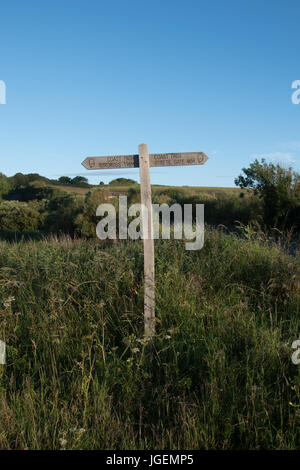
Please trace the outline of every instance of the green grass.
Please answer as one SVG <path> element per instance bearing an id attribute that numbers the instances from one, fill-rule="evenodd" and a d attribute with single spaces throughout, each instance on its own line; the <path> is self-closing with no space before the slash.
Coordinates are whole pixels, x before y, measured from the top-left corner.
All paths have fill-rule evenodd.
<path id="1" fill-rule="evenodd" d="M 238 195 L 242 192 L 240 188 L 234 187 L 227 187 L 229 188 L 221 187 L 207 187 L 177 186 L 155 185 L 151 185 L 153 193 L 164 190 L 169 189 L 183 189 L 188 191 L 192 194 L 198 195 L 203 193 L 216 194 L 225 194 Z M 102 186 L 97 186 L 97 185 L 85 188 L 68 185 L 49 185 L 49 187 L 56 189 L 60 189 L 68 193 L 77 194 L 81 194 L 85 195 L 93 188 L 107 189 L 112 192 L 118 192 L 123 193 L 127 191 L 131 188 L 139 188 L 139 184 L 124 184 L 120 185 L 116 184 L 107 184 Z"/>
<path id="2" fill-rule="evenodd" d="M 59 189 L 67 193 L 73 194 L 86 195 L 91 189 L 90 187 L 84 188 L 86 187 L 78 187 L 70 185 L 50 185 L 48 186 L 54 189 Z"/>
<path id="3" fill-rule="evenodd" d="M 0 242 L 0 338 L 7 343 L 7 364 L 0 370 L 0 449 L 300 449 L 299 385 L 300 367 L 291 362 L 291 344 L 300 334 L 299 298 L 300 256 L 288 256 L 277 244 L 270 250 L 264 240 L 253 236 L 244 240 L 206 229 L 204 249 L 196 252 L 185 251 L 183 241 L 156 241 L 156 297 L 157 331 L 153 351 L 147 349 L 143 341 L 143 250 L 141 241 L 108 243 L 97 241 L 71 240 L 67 238 L 14 243 Z"/>

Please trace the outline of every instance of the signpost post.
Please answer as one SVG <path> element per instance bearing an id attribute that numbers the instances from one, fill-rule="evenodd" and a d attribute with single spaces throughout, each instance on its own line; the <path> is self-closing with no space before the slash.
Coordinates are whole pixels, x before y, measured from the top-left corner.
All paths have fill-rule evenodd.
<path id="1" fill-rule="evenodd" d="M 150 174 L 150 167 L 167 166 L 202 165 L 208 160 L 207 154 L 200 152 L 174 153 L 156 154 L 149 154 L 147 145 L 142 143 L 139 147 L 139 153 L 134 155 L 105 156 L 101 157 L 88 157 L 81 163 L 85 168 L 89 170 L 123 168 L 139 168 L 140 172 L 141 203 L 142 205 L 142 229 L 144 245 L 144 332 L 146 338 L 151 339 L 155 332 L 155 309 L 154 305 L 155 287 L 154 276 L 155 276 L 154 253 L 154 247 L 151 193 Z"/>
<path id="2" fill-rule="evenodd" d="M 142 143 L 139 147 L 139 157 L 140 179 L 141 194 L 142 214 L 143 240 L 144 242 L 144 320 L 145 336 L 150 338 L 153 336 L 155 329 L 154 288 L 155 284 L 154 283 L 155 270 L 154 265 L 154 243 L 153 232 L 152 209 L 152 203 L 150 177 L 150 168 L 149 161 L 148 146 Z"/>

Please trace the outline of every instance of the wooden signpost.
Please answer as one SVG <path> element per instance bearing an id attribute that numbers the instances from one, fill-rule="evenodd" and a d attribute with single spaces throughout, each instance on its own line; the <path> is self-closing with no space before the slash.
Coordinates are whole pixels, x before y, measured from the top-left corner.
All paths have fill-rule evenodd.
<path id="1" fill-rule="evenodd" d="M 208 158 L 203 152 L 190 152 L 188 153 L 176 153 L 154 154 L 149 154 L 149 167 L 166 166 L 200 165 L 208 161 Z M 85 168 L 89 170 L 123 168 L 139 168 L 139 163 L 140 153 L 136 155 L 102 156 L 104 157 L 88 157 L 81 163 Z M 142 146 L 147 147 L 144 143 L 139 146 L 139 153 Z"/>
<path id="2" fill-rule="evenodd" d="M 140 172 L 141 203 L 142 205 L 142 225 L 144 245 L 144 324 L 145 337 L 149 339 L 153 337 L 155 330 L 155 309 L 154 305 L 155 291 L 155 281 L 154 248 L 151 191 L 150 176 L 150 167 L 167 166 L 200 165 L 204 164 L 208 159 L 207 155 L 202 152 L 172 153 L 158 154 L 149 154 L 147 145 L 142 143 L 139 147 L 139 153 L 135 155 L 127 155 L 92 157 L 87 157 L 81 164 L 88 170 L 123 168 L 139 168 Z"/>

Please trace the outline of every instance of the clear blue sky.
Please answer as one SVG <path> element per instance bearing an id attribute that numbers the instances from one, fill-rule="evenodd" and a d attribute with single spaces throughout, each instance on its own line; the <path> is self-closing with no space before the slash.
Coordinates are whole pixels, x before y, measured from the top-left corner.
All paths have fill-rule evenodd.
<path id="1" fill-rule="evenodd" d="M 85 171 L 80 162 L 87 156 L 137 153 L 138 143 L 148 143 L 150 153 L 190 151 L 204 151 L 211 159 L 203 166 L 151 169 L 151 182 L 160 184 L 214 186 L 234 186 L 234 178 L 259 155 L 289 165 L 300 171 L 300 105 L 291 104 L 292 82 L 300 78 L 299 46 L 300 42 L 300 0 L 219 0 L 215 1 L 193 0 L 142 0 L 28 1 L 0 0 L 0 77 L 7 85 L 7 104 L 0 106 L 0 171 L 10 176 L 20 171 L 24 173 L 36 172 L 49 177 L 67 175 L 86 174 L 91 182 L 108 181 L 119 176 L 138 178 L 138 170 L 107 171 L 97 174 Z"/>

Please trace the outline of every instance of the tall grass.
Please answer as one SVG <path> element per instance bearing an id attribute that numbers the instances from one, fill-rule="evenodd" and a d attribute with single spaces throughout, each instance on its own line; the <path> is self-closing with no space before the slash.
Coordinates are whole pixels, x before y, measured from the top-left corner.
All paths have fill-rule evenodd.
<path id="1" fill-rule="evenodd" d="M 156 241 L 156 301 L 157 331 L 153 352 L 147 349 L 143 340 L 143 250 L 141 242 L 125 241 L 112 243 L 54 238 L 40 241 L 0 242 L 0 338 L 7 343 L 7 365 L 1 366 L 0 445 L 2 449 L 293 449 L 300 448 L 299 413 L 299 367 L 291 362 L 291 344 L 300 334 L 299 300 L 300 256 L 289 256 L 277 243 L 270 248 L 268 243 L 253 236 L 243 239 L 207 228 L 203 250 L 186 252 L 182 241 Z"/>

